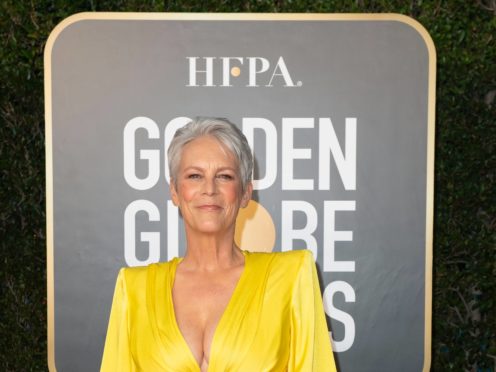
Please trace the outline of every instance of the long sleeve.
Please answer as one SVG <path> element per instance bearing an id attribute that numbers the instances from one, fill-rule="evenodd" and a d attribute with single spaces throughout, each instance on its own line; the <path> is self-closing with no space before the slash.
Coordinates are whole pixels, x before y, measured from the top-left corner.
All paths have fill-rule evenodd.
<path id="1" fill-rule="evenodd" d="M 121 269 L 117 278 L 108 327 L 104 350 L 100 372 L 135 372 L 136 368 L 131 354 L 130 347 L 128 320 L 128 301 L 124 273 L 125 269 Z"/>
<path id="2" fill-rule="evenodd" d="M 329 372 L 336 371 L 335 361 L 333 356 L 329 333 L 327 327 L 319 284 L 315 265 L 311 251 L 304 251 L 303 261 L 294 284 L 292 296 L 291 327 L 291 335 L 290 354 L 288 366 L 288 371 L 299 372 Z"/>

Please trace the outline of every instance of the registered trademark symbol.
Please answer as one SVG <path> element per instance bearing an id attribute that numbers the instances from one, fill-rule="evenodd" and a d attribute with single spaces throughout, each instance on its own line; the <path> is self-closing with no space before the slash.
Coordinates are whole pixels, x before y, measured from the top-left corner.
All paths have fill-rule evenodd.
<path id="1" fill-rule="evenodd" d="M 298 87 L 301 87 L 302 85 L 302 81 L 298 81 L 297 84 Z"/>

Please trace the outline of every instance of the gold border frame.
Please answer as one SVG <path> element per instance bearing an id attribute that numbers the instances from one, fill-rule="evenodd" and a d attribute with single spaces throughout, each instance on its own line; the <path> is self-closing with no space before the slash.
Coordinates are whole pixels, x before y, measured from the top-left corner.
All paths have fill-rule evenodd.
<path id="1" fill-rule="evenodd" d="M 427 150 L 426 181 L 426 214 L 425 237 L 426 246 L 425 273 L 425 302 L 424 355 L 423 372 L 429 371 L 431 362 L 432 308 L 433 233 L 434 173 L 435 115 L 436 65 L 436 53 L 434 44 L 426 29 L 417 21 L 405 15 L 391 13 L 375 14 L 377 13 L 363 14 L 285 13 L 135 13 L 125 13 L 105 12 L 99 13 L 86 12 L 76 14 L 65 19 L 54 28 L 47 41 L 44 52 L 45 131 L 46 157 L 46 223 L 47 245 L 47 327 L 48 367 L 51 372 L 56 372 L 55 359 L 54 287 L 53 183 L 52 122 L 52 98 L 51 53 L 56 39 L 63 30 L 74 23 L 85 20 L 184 20 L 197 21 L 201 20 L 212 21 L 360 21 L 396 21 L 406 24 L 415 29 L 425 42 L 429 57 L 428 70 Z"/>

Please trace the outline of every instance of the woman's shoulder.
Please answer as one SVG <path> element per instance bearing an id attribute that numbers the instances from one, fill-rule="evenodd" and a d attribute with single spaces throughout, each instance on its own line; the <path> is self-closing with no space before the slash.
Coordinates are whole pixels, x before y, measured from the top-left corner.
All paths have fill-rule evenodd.
<path id="1" fill-rule="evenodd" d="M 172 259 L 171 261 L 165 262 L 152 263 L 145 266 L 123 267 L 119 270 L 119 274 L 126 282 L 129 281 L 135 282 L 137 281 L 144 280 L 148 277 L 151 272 L 168 272 L 174 264 L 176 259 Z"/>
<path id="2" fill-rule="evenodd" d="M 276 267 L 282 270 L 286 270 L 290 269 L 297 270 L 306 262 L 314 260 L 312 252 L 309 250 L 305 249 L 303 250 L 295 250 L 279 252 L 272 252 L 268 253 L 262 252 L 248 252 L 247 254 L 249 255 L 253 262 L 262 264 L 263 263 L 270 262 L 272 267 Z"/>
<path id="3" fill-rule="evenodd" d="M 261 259 L 265 258 L 266 259 L 273 258 L 271 259 L 287 260 L 285 261 L 292 260 L 299 260 L 304 259 L 308 257 L 314 257 L 311 251 L 307 249 L 301 249 L 299 250 L 294 250 L 275 252 L 263 252 L 249 251 L 245 251 L 245 253 L 251 256 L 257 257 Z"/>

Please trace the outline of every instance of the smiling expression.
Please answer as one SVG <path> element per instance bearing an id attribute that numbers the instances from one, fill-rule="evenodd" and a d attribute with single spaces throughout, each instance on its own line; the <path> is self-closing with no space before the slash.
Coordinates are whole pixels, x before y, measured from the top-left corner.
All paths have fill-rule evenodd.
<path id="1" fill-rule="evenodd" d="M 251 197 L 252 187 L 250 183 L 243 193 L 238 163 L 232 152 L 212 136 L 202 136 L 184 145 L 180 163 L 175 182 L 171 182 L 171 194 L 173 202 L 180 210 L 187 228 L 198 232 L 212 234 L 234 231 L 235 222 L 239 208 L 247 205 Z"/>

